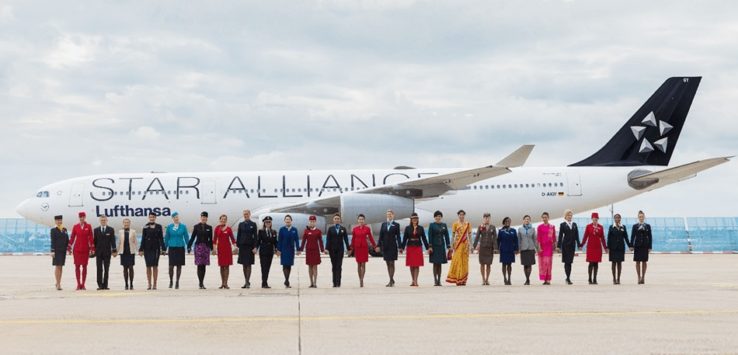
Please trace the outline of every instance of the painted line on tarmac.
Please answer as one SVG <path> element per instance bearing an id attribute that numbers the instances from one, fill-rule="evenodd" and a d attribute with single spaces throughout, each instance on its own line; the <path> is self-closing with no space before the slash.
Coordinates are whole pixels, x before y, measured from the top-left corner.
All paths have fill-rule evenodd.
<path id="1" fill-rule="evenodd" d="M 415 321 L 424 320 L 477 319 L 514 318 L 544 318 L 567 317 L 589 317 L 612 316 L 620 317 L 639 316 L 713 316 L 738 315 L 738 309 L 733 310 L 668 310 L 634 311 L 548 312 L 497 313 L 432 314 L 418 315 L 413 314 L 401 315 L 367 315 L 345 316 L 303 316 L 253 317 L 218 317 L 153 319 L 39 319 L 18 319 L 0 320 L 0 325 L 32 325 L 55 324 L 168 324 L 217 323 L 277 322 L 318 321 L 364 321 L 411 320 Z"/>

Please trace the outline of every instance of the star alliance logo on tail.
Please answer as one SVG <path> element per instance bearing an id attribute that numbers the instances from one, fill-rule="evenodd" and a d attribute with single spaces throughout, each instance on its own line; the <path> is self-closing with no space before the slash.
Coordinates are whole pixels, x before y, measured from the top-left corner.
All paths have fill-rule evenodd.
<path id="1" fill-rule="evenodd" d="M 654 151 L 654 146 L 663 153 L 667 153 L 668 143 L 668 137 L 665 135 L 672 130 L 673 126 L 662 120 L 657 120 L 653 110 L 641 121 L 642 125 L 631 126 L 631 129 L 637 141 L 644 137 L 646 130 L 650 127 L 658 128 L 660 138 L 652 143 L 645 138 L 642 141 L 639 149 L 639 153 L 649 153 Z"/>

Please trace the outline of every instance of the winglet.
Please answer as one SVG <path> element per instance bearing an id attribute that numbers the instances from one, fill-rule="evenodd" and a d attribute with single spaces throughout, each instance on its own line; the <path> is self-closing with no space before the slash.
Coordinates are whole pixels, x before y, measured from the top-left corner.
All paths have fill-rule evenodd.
<path id="1" fill-rule="evenodd" d="M 501 160 L 493 166 L 500 167 L 519 167 L 524 165 L 532 151 L 535 145 L 523 145 L 515 151 L 506 157 Z"/>

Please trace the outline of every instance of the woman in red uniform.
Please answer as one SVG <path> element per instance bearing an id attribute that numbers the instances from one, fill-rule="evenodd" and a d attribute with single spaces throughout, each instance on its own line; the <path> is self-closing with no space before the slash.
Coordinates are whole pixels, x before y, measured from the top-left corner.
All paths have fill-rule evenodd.
<path id="1" fill-rule="evenodd" d="M 300 251 L 305 251 L 306 257 L 306 263 L 309 267 L 310 288 L 317 288 L 317 280 L 318 266 L 321 262 L 320 254 L 325 252 L 322 236 L 322 231 L 316 227 L 316 216 L 311 215 L 309 218 L 307 227 L 303 234 L 301 248 L 300 246 Z"/>
<path id="2" fill-rule="evenodd" d="M 81 211 L 78 215 L 80 223 L 74 225 L 72 231 L 69 241 L 69 246 L 68 250 L 72 253 L 75 266 L 75 273 L 77 281 L 77 290 L 86 290 L 85 285 L 87 274 L 87 267 L 90 256 L 94 253 L 93 232 L 92 226 L 86 222 L 86 213 Z"/>
<path id="3" fill-rule="evenodd" d="M 358 267 L 358 274 L 360 282 L 360 287 L 364 287 L 364 277 L 366 269 L 366 264 L 368 261 L 368 245 L 367 241 L 368 239 L 373 249 L 379 251 L 372 234 L 371 228 L 365 224 L 365 217 L 363 214 L 359 214 L 357 219 L 358 225 L 353 228 L 351 244 L 349 252 L 354 254 Z"/>
<path id="4" fill-rule="evenodd" d="M 597 284 L 598 265 L 602 260 L 603 249 L 606 254 L 607 252 L 607 247 L 604 235 L 604 227 L 598 223 L 599 217 L 597 211 L 591 214 L 592 223 L 587 225 L 585 231 L 582 246 L 586 246 L 586 259 L 589 264 L 588 268 L 589 284 Z"/>
<path id="5" fill-rule="evenodd" d="M 428 248 L 428 243 L 425 232 L 423 227 L 419 225 L 419 218 L 416 212 L 411 214 L 410 223 L 405 229 L 402 242 L 402 249 L 406 250 L 406 266 L 410 267 L 412 282 L 411 287 L 418 287 L 418 278 L 420 267 L 424 266 L 423 253 L 423 247 Z"/>
<path id="6" fill-rule="evenodd" d="M 222 285 L 218 288 L 223 289 L 229 289 L 228 283 L 229 273 L 229 268 L 233 263 L 233 247 L 236 243 L 232 229 L 227 224 L 227 215 L 221 215 L 219 219 L 219 225 L 215 228 L 214 249 L 213 253 L 217 253 L 218 263 L 220 270 Z"/>

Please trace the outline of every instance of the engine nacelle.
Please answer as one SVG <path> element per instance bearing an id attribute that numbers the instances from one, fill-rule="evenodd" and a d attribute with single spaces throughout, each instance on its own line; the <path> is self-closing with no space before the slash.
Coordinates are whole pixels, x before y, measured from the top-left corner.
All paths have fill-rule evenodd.
<path id="1" fill-rule="evenodd" d="M 261 220 L 267 216 L 271 216 L 273 220 L 272 223 L 274 229 L 278 230 L 285 225 L 284 220 L 285 217 L 288 213 L 266 213 L 259 215 L 258 223 L 259 229 L 263 226 Z M 307 227 L 308 223 L 309 214 L 302 214 L 290 213 L 288 214 L 292 217 L 293 221 L 292 225 L 297 228 L 301 236 L 303 230 Z M 326 219 L 322 216 L 316 216 L 317 218 L 316 225 L 319 229 L 324 230 L 326 225 Z"/>
<path id="2" fill-rule="evenodd" d="M 347 194 L 341 195 L 341 214 L 346 222 L 353 224 L 359 214 L 364 214 L 367 223 L 375 223 L 384 221 L 386 218 L 386 210 L 391 209 L 395 214 L 395 219 L 409 218 L 414 211 L 415 200 L 397 196 L 377 194 L 365 194 L 358 193 L 354 194 Z"/>

